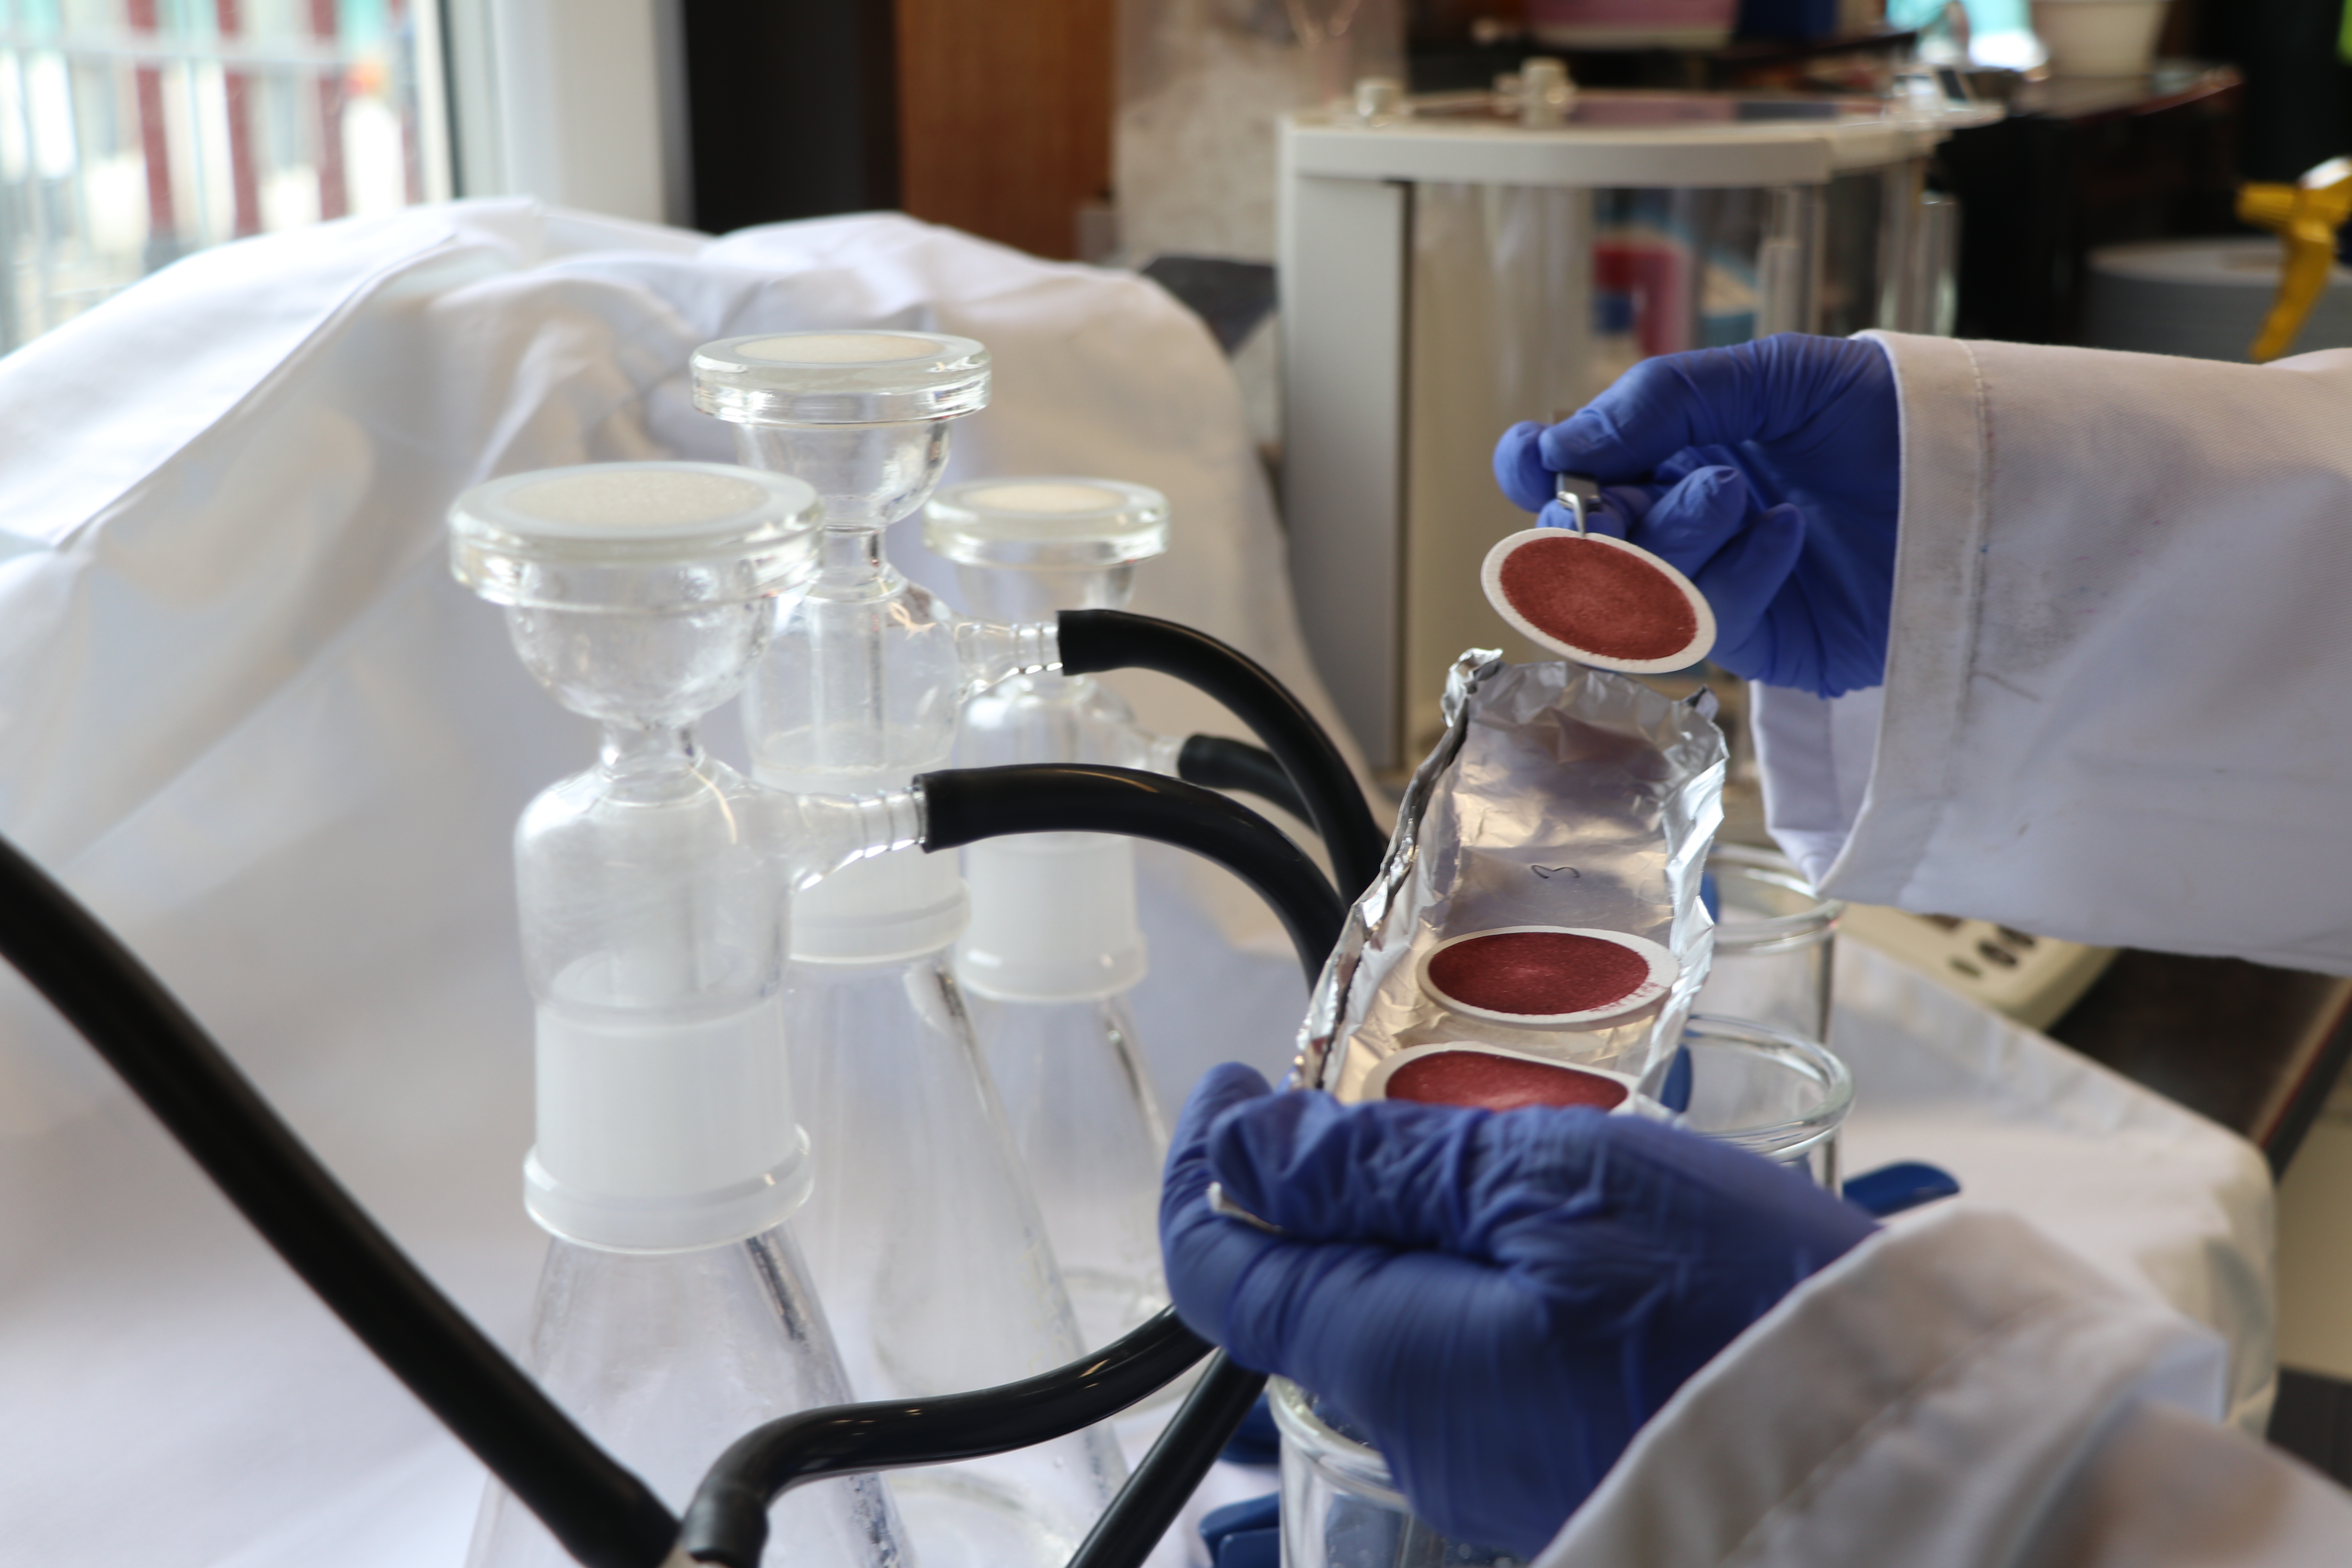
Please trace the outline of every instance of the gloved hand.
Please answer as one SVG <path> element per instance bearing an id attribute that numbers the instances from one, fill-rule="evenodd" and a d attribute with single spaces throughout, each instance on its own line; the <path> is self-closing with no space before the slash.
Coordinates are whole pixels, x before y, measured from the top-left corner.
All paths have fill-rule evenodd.
<path id="1" fill-rule="evenodd" d="M 1874 342 L 1785 333 L 1727 348 L 1664 355 L 1640 363 L 1585 408 L 1552 427 L 1524 422 L 1505 432 L 1494 454 L 1496 477 L 1507 495 L 1550 526 L 1566 525 L 1551 476 L 1566 470 L 1604 481 L 1604 504 L 1587 526 L 1641 544 L 1683 571 L 1707 598 L 1719 627 L 1713 661 L 1742 677 L 1833 696 L 1884 681 L 1899 502 L 1900 447 L 1895 377 L 1885 353 Z"/>
<path id="2" fill-rule="evenodd" d="M 1697 1369 L 1797 1284 L 1872 1233 L 1874 1222 L 1791 1171 L 1660 1123 L 1580 1109 L 1488 1111 L 1390 1100 L 1347 1108 L 1320 1092 L 1272 1093 L 1255 1070 L 1231 1063 L 1207 1074 L 1186 1105 L 1170 1152 L 1160 1215 L 1166 1273 L 1181 1318 L 1245 1366 L 1289 1377 L 1318 1394 L 1381 1450 L 1417 1513 L 1451 1537 L 1532 1557 L 1597 1484 L 1643 1422 Z M 1284 1236 L 1210 1211 L 1205 1194 L 1211 1182 Z"/>

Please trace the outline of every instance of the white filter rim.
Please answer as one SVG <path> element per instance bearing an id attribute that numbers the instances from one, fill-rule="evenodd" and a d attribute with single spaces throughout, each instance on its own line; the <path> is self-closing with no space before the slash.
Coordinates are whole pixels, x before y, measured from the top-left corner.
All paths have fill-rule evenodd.
<path id="1" fill-rule="evenodd" d="M 1394 1074 L 1409 1064 L 1442 1054 L 1475 1054 L 1499 1058 L 1584 1074 L 1619 1084 L 1625 1091 L 1625 1098 L 1604 1110 L 1603 1114 L 1618 1114 L 1633 1110 L 1640 1096 L 1639 1080 L 1631 1075 L 1584 1063 L 1566 1061 L 1532 1053 L 1474 1041 L 1447 1041 L 1410 1047 L 1382 1058 L 1370 1070 L 1358 1091 L 1360 1100 L 1386 1100 L 1386 1086 Z"/>
<path id="2" fill-rule="evenodd" d="M 1680 975 L 1681 964 L 1674 952 L 1661 944 L 1623 931 L 1542 924 L 1507 926 L 1465 933 L 1439 942 L 1422 955 L 1416 965 L 1416 979 L 1423 994 L 1449 1013 L 1521 1028 L 1585 1030 L 1627 1018 L 1662 1005 Z M 1443 953 L 1465 943 L 1487 937 L 1530 932 L 1565 935 L 1609 942 L 1632 951 L 1645 961 L 1649 972 L 1632 992 L 1601 1007 L 1549 1015 L 1514 1013 L 1479 1006 L 1450 995 L 1430 977 L 1430 965 Z"/>
<path id="3" fill-rule="evenodd" d="M 1670 563 L 1638 545 L 1598 532 L 1579 533 L 1560 528 L 1532 528 L 1509 534 L 1492 546 L 1480 568 L 1480 584 L 1491 605 L 1508 625 L 1539 647 L 1578 664 L 1631 674 L 1664 674 L 1686 668 L 1704 660 L 1714 647 L 1717 626 L 1709 603 L 1686 576 Z M 1513 606 L 1500 585 L 1505 564 L 1517 551 L 1529 543 L 1556 542 L 1564 539 L 1594 542 L 1629 554 L 1655 569 L 1682 593 L 1695 613 L 1696 626 L 1692 637 L 1672 656 L 1643 659 L 1615 657 L 1580 648 L 1541 628 Z"/>

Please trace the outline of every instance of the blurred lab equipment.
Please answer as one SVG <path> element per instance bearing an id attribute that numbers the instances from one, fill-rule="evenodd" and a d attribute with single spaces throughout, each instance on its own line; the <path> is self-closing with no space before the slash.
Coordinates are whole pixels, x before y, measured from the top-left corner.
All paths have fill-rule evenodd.
<path id="1" fill-rule="evenodd" d="M 1711 969 L 1695 1005 L 1697 1011 L 1786 1029 L 1812 1041 L 1827 1042 L 1832 1007 L 1835 940 L 1844 904 L 1819 894 L 1791 860 L 1774 850 L 1718 841 L 1707 856 L 1706 869 L 1716 922 Z"/>
<path id="2" fill-rule="evenodd" d="M 1166 255 L 1267 262 L 1275 256 L 1276 135 L 1280 116 L 1296 108 L 1352 101 L 1357 81 L 1369 79 L 1402 83 L 1405 79 L 1404 0 L 1120 0 L 1113 174 L 1119 249 L 1135 265 Z"/>
<path id="3" fill-rule="evenodd" d="M 2352 212 L 2352 157 L 2337 157 L 2309 170 L 2293 186 L 2252 182 L 2240 191 L 2237 213 L 2242 219 L 2279 233 L 2284 249 L 2279 294 L 2248 357 L 2259 363 L 2288 353 L 2315 304 L 2332 280 L 2338 247 L 2338 233 Z"/>
<path id="4" fill-rule="evenodd" d="M 2100 247 L 2087 258 L 2081 339 L 2085 346 L 2244 363 L 2259 339 L 2266 339 L 2285 283 L 2280 241 L 2257 237 L 2210 237 L 2146 241 Z M 2352 344 L 2352 271 L 2328 255 L 2323 257 L 2319 274 L 2287 347 L 2298 353 Z"/>
<path id="5" fill-rule="evenodd" d="M 527 1368 L 603 1444 L 672 1497 L 688 1491 L 713 1447 L 747 1425 L 846 1396 L 841 1362 L 786 1224 L 810 1193 L 808 1141 L 794 1113 L 784 1057 L 783 917 L 758 789 L 698 747 L 696 721 L 735 691 L 768 639 L 772 603 L 803 592 L 816 566 L 816 494 L 800 480 L 711 464 L 638 463 L 521 473 L 468 490 L 451 511 L 451 567 L 469 588 L 504 609 L 517 654 L 551 696 L 603 726 L 600 763 L 542 794 L 523 815 L 515 850 L 526 962 L 537 1007 L 538 1136 L 525 1168 L 526 1205 L 551 1239 L 526 1347 Z M 809 1494 L 793 1529 L 823 1562 L 887 1568 L 898 1528 L 878 1482 Z M 468 1562 L 475 1568 L 562 1563 L 568 1553 L 502 1485 L 488 1489 Z"/>
<path id="6" fill-rule="evenodd" d="M 1134 843 L 1119 837 L 1068 834 L 989 840 L 964 852 L 973 916 L 956 950 L 956 975 L 972 1000 L 975 1025 L 1087 1346 L 1107 1344 L 1166 1305 L 1156 1238 L 1160 1169 L 1168 1135 L 1127 994 L 1144 975 L 1148 958 L 1139 921 Z M 1136 564 L 1166 551 L 1168 504 L 1155 490 L 1109 480 L 1049 477 L 966 481 L 942 489 L 925 509 L 925 544 L 956 565 L 967 605 L 993 621 L 1042 620 L 1061 610 L 1125 608 Z M 1043 671 L 1002 681 L 967 700 L 956 755 L 965 766 L 1052 761 L 1159 766 L 1158 750 L 1123 700 L 1094 678 Z"/>
<path id="7" fill-rule="evenodd" d="M 1538 45 L 1565 48 L 1706 48 L 1728 41 L 1740 7 L 1738 0 L 1527 0 L 1525 19 L 1528 32 Z"/>
<path id="8" fill-rule="evenodd" d="M 1463 647 L 1495 639 L 1495 623 L 1475 580 L 1447 568 L 1513 530 L 1514 512 L 1483 485 L 1495 433 L 1517 421 L 1565 419 L 1642 358 L 1786 331 L 1948 331 L 1954 209 L 1925 189 L 1927 155 L 1973 111 L 1899 100 L 1579 89 L 1561 98 L 1543 71 L 1522 71 L 1510 90 L 1417 98 L 1385 118 L 1304 110 L 1284 121 L 1281 227 L 1284 491 L 1302 619 L 1311 648 L 1351 728 L 1379 768 L 1400 769 L 1433 740 L 1446 662 Z M 1521 658 L 1532 652 L 1512 637 L 1503 651 Z"/>
<path id="9" fill-rule="evenodd" d="M 1086 1345 L 950 962 L 970 909 L 954 858 L 910 849 L 835 871 L 795 900 L 791 930 L 794 1089 L 823 1139 L 816 1152 L 816 1196 L 800 1230 L 820 1289 L 844 1325 L 852 1387 L 865 1399 L 936 1394 L 1013 1382 L 1074 1360 Z M 697 405 L 732 424 L 745 461 L 811 481 L 823 504 L 822 560 L 805 599 L 779 612 L 772 640 L 744 689 L 744 731 L 761 784 L 793 795 L 844 795 L 898 789 L 950 761 L 961 700 L 991 678 L 1047 665 L 1040 635 L 965 622 L 887 562 L 883 530 L 922 507 L 945 470 L 951 422 L 986 405 L 990 360 L 981 343 L 944 333 L 798 332 L 706 343 L 692 361 Z M 930 1563 L 1059 1564 L 1108 1499 L 1124 1468 L 1107 1433 L 1089 1431 L 1034 1450 L 903 1477 L 897 1484 L 917 1549 Z"/>
<path id="10" fill-rule="evenodd" d="M 1961 224 L 1954 333 L 1965 339 L 2046 343 L 2081 343 L 2090 256 L 2105 247 L 2190 235 L 2230 234 L 2236 195 L 2246 91 L 2235 68 L 2168 59 L 2140 77 L 2009 79 L 2004 118 L 1956 131 L 1937 154 L 1943 183 L 1967 213 L 1989 212 L 1992 220 Z"/>
<path id="11" fill-rule="evenodd" d="M 2167 10 L 2166 0 L 2032 0 L 2032 33 L 2045 48 L 2050 70 L 2071 78 L 2137 77 L 2148 71 Z"/>

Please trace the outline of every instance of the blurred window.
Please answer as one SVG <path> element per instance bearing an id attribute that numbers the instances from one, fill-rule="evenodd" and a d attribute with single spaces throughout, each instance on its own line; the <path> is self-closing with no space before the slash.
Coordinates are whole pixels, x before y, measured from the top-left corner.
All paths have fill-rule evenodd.
<path id="1" fill-rule="evenodd" d="M 341 216 L 376 214 L 449 194 L 436 0 L 0 0 L 0 353 L 15 348 L 192 249 Z"/>

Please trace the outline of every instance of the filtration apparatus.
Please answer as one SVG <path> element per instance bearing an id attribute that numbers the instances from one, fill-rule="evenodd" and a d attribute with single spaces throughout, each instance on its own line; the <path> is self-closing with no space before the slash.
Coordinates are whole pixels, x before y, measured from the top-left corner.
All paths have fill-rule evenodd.
<path id="1" fill-rule="evenodd" d="M 526 1206 L 551 1238 L 526 1348 L 531 1372 L 575 1419 L 661 1491 L 682 1501 L 717 1448 L 752 1423 L 846 1397 L 848 1381 L 786 1223 L 810 1194 L 811 1162 L 788 1082 L 783 1012 L 783 926 L 772 816 L 755 785 L 698 748 L 695 721 L 738 689 L 768 639 L 772 604 L 804 590 L 815 563 L 815 494 L 800 480 L 719 465 L 649 462 L 519 474 L 467 491 L 452 512 L 453 564 L 461 581 L 505 610 L 517 654 L 558 700 L 604 727 L 598 763 L 539 795 L 516 835 L 523 945 L 536 1005 L 537 1141 L 526 1166 Z M 793 1528 L 815 1563 L 874 1568 L 897 1561 L 898 1528 L 880 1483 L 867 1478 L 794 1498 Z M 504 1485 L 488 1489 L 468 1560 L 473 1568 L 562 1563 L 569 1554 Z"/>
<path id="2" fill-rule="evenodd" d="M 1934 333 L 1949 331 L 1957 207 L 1925 185 L 1927 155 L 1950 130 L 1979 115 L 1929 92 L 1895 100 L 1576 90 L 1553 62 L 1534 61 L 1502 91 L 1407 100 L 1368 90 L 1356 109 L 1292 114 L 1281 128 L 1280 242 L 1285 511 L 1304 629 L 1321 672 L 1375 767 L 1400 771 L 1437 739 L 1444 675 L 1456 652 L 1497 637 L 1475 567 L 1495 542 L 1529 521 L 1496 491 L 1489 471 L 1495 440 L 1514 421 L 1564 418 L 1642 358 L 1791 331 L 1844 334 L 1872 327 Z M 1502 645 L 1515 661 L 1543 657 L 1516 635 Z"/>
<path id="3" fill-rule="evenodd" d="M 910 849 L 847 867 L 795 899 L 791 936 L 794 1087 L 821 1139 L 814 1200 L 799 1226 L 820 1289 L 838 1317 L 853 1388 L 864 1398 L 933 1395 L 1003 1384 L 1066 1363 L 1086 1347 L 950 959 L 970 909 L 954 858 Z M 760 784 L 796 796 L 905 789 L 916 775 L 949 763 L 963 699 L 1002 676 L 1045 666 L 1051 628 L 994 626 L 960 617 L 896 570 L 883 553 L 884 529 L 922 506 L 943 473 L 951 422 L 986 405 L 990 360 L 981 343 L 945 333 L 793 332 L 708 343 L 693 358 L 694 394 L 700 407 L 733 424 L 745 462 L 810 480 L 823 507 L 819 565 L 806 596 L 779 614 L 772 640 L 744 689 L 744 729 Z M 1088 1431 L 1035 1449 L 905 1476 L 895 1486 L 926 1563 L 1059 1564 L 1108 1500 L 1125 1469 L 1108 1434 Z"/>
<path id="4" fill-rule="evenodd" d="M 1114 835 L 1068 833 L 1004 837 L 965 850 L 974 916 L 957 950 L 957 975 L 973 1000 L 981 1037 L 1087 1345 L 1105 1345 L 1167 1304 L 1156 1235 L 1160 1175 L 1168 1137 L 1126 997 L 1147 971 L 1132 841 Z M 1062 610 L 1123 609 L 1137 563 L 1166 550 L 1170 509 L 1159 491 L 1114 480 L 1055 478 L 972 480 L 944 489 L 925 510 L 925 542 L 957 565 L 967 604 L 997 621 L 1035 621 Z M 1001 681 L 967 702 L 957 758 L 968 767 L 1030 763 L 1105 763 L 1176 771 L 1175 747 L 1139 730 L 1125 700 L 1093 678 L 1042 671 Z"/>

